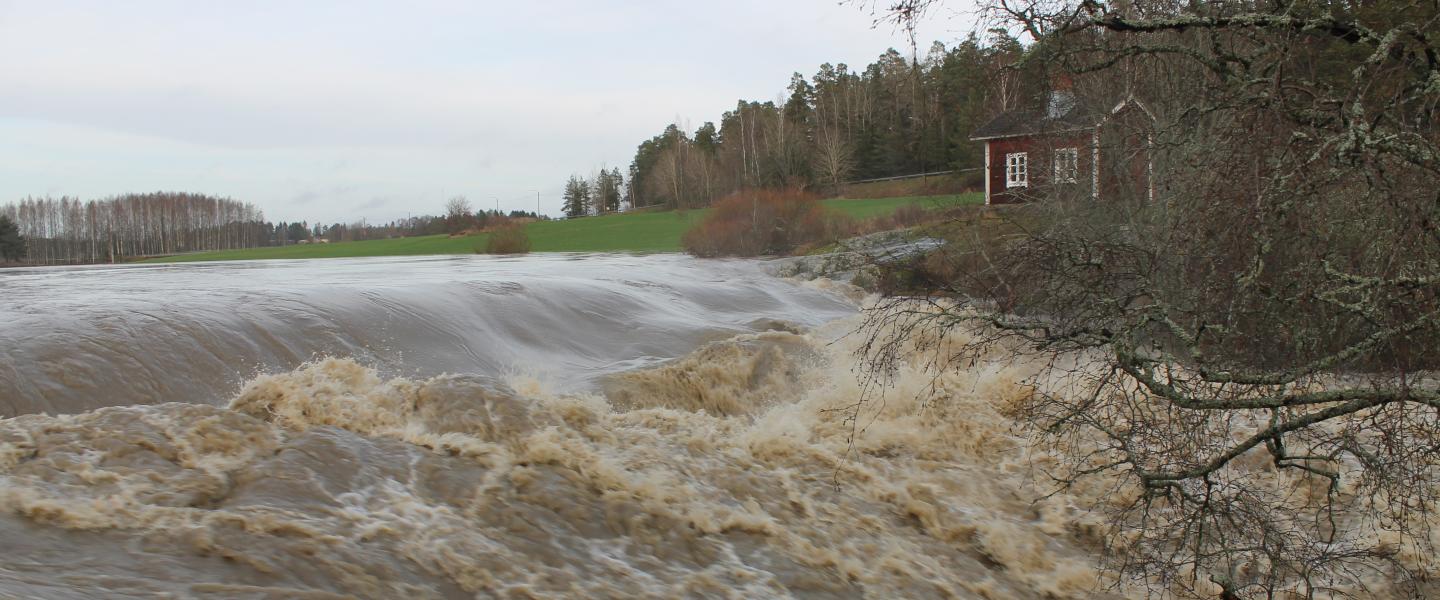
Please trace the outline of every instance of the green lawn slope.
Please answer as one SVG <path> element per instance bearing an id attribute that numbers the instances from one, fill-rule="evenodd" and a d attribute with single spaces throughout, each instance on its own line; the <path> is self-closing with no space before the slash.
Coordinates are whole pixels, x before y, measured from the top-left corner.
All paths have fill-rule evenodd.
<path id="1" fill-rule="evenodd" d="M 526 230 L 532 241 L 532 251 L 543 252 L 676 252 L 681 250 L 680 240 L 686 230 L 705 216 L 707 209 L 687 211 L 641 211 L 611 215 L 530 223 Z M 484 246 L 487 234 L 453 237 L 439 235 L 339 243 L 296 245 L 186 254 L 151 259 L 143 262 L 177 262 L 270 259 L 286 259 L 447 254 L 469 254 Z M 914 203 L 929 208 L 981 203 L 984 199 L 977 193 L 959 195 L 865 199 L 833 199 L 822 201 L 827 208 L 861 219 L 888 214 L 901 206 Z"/>

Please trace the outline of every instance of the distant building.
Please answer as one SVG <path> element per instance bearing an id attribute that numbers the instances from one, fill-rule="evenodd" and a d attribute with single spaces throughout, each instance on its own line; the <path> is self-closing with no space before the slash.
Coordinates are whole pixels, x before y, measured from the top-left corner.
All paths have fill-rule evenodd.
<path id="1" fill-rule="evenodd" d="M 1136 98 L 1127 97 L 1106 110 L 1096 110 L 1093 103 L 1079 100 L 1067 86 L 1056 86 L 1043 109 L 1023 109 L 1004 112 L 976 130 L 969 139 L 985 142 L 985 204 L 1007 204 L 1063 195 L 1077 197 L 1087 193 L 1093 200 L 1124 190 L 1154 198 L 1153 168 L 1150 155 L 1152 114 Z"/>

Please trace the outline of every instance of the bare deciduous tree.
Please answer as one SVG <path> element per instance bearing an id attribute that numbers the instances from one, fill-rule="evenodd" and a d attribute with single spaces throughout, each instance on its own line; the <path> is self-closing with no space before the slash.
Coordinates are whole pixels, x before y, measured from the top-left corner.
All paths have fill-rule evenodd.
<path id="1" fill-rule="evenodd" d="M 830 187 L 833 193 L 838 195 L 841 185 L 847 181 L 854 167 L 853 152 L 843 138 L 835 131 L 822 128 L 816 140 L 815 159 L 815 171 L 819 176 L 822 183 Z"/>
<path id="2" fill-rule="evenodd" d="M 927 331 L 974 327 L 980 338 L 941 364 L 1001 349 L 1051 357 L 1021 415 L 1040 441 L 1067 459 L 1046 472 L 1062 488 L 1100 477 L 1118 486 L 1108 508 L 1118 523 L 1106 545 L 1111 566 L 1157 593 L 1229 598 L 1369 596 L 1369 581 L 1401 581 L 1412 596 L 1436 592 L 1425 576 L 1437 568 L 1431 545 L 1440 467 L 1440 201 L 1440 8 L 1432 2 L 1400 1 L 1356 4 L 1167 2 L 1122 5 L 1001 0 L 986 9 L 1003 24 L 1025 29 L 1036 40 L 1026 58 L 1075 75 L 1077 88 L 1106 105 L 1120 97 L 1144 98 L 1156 119 L 1144 145 L 1159 185 L 1155 197 L 1119 186 L 1097 200 L 1056 194 L 1008 214 L 1025 225 L 1015 238 L 947 249 L 951 277 L 925 297 L 893 298 L 872 310 L 869 356 L 879 370 L 893 365 L 896 345 Z M 889 13 L 902 21 L 925 13 L 934 1 L 902 0 Z M 1122 182 L 1137 175 L 1132 167 L 1103 175 Z"/>
<path id="3" fill-rule="evenodd" d="M 475 220 L 473 207 L 469 201 L 462 196 L 456 196 L 447 201 L 445 208 L 446 215 L 445 219 L 447 232 L 453 234 L 459 233 L 472 226 Z"/>

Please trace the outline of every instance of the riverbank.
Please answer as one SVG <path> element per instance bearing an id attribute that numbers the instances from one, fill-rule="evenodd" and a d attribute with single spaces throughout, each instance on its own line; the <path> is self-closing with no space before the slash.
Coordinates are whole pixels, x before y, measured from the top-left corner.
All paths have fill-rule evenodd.
<path id="1" fill-rule="evenodd" d="M 683 233 L 709 213 L 707 209 L 686 211 L 641 211 L 611 215 L 529 223 L 526 227 L 534 252 L 680 252 Z M 310 245 L 297 245 L 187 254 L 149 259 L 141 262 L 154 263 L 238 260 L 325 258 L 422 255 L 470 254 L 483 247 L 489 234 L 453 237 L 441 235 Z M 977 192 L 957 195 L 919 196 L 873 199 L 831 199 L 823 201 L 825 207 L 857 219 L 863 219 L 889 214 L 901 206 L 917 205 L 930 209 L 983 203 L 983 196 Z"/>

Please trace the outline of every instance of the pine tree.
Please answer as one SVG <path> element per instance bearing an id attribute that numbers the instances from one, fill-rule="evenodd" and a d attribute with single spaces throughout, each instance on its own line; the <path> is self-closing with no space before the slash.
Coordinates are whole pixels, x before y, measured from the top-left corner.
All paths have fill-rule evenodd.
<path id="1" fill-rule="evenodd" d="M 309 229 L 306 223 L 302 222 L 293 222 L 288 225 L 287 237 L 290 243 L 297 243 L 303 240 L 308 240 L 308 233 Z"/>
<path id="2" fill-rule="evenodd" d="M 590 194 L 589 187 L 583 178 L 573 174 L 567 182 L 563 194 L 563 202 L 562 209 L 567 217 L 573 218 L 588 215 L 590 208 Z"/>
<path id="3" fill-rule="evenodd" d="M 610 176 L 610 180 L 614 188 L 613 206 L 612 211 L 619 211 L 622 204 L 624 180 L 620 172 L 618 168 L 612 168 Z"/>
<path id="4" fill-rule="evenodd" d="M 20 235 L 18 227 L 7 215 L 0 215 L 0 262 L 20 261 L 26 256 L 26 246 L 24 238 Z"/>
<path id="5" fill-rule="evenodd" d="M 696 148 L 713 156 L 718 150 L 720 143 L 718 132 L 714 123 L 707 121 L 696 130 L 693 141 Z"/>
<path id="6" fill-rule="evenodd" d="M 594 206 L 600 213 L 616 212 L 620 209 L 621 181 L 618 169 L 611 171 L 602 168 L 595 177 L 591 199 Z"/>

